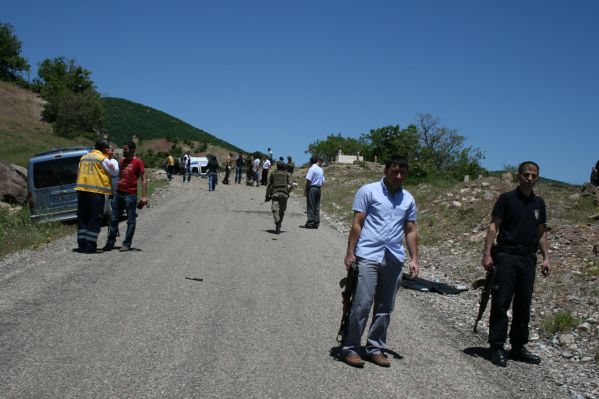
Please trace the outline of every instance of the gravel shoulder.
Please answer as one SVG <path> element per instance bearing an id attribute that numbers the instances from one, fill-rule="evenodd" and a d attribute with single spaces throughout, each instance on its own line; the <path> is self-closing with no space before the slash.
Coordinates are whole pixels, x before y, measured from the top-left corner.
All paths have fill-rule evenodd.
<path id="1" fill-rule="evenodd" d="M 335 339 L 342 307 L 338 282 L 345 274 L 342 262 L 347 237 L 324 222 L 317 231 L 297 228 L 305 222 L 303 197 L 290 198 L 281 236 L 271 234 L 274 227 L 268 203 L 263 205 L 264 189 L 235 185 L 218 185 L 216 192 L 208 192 L 206 180 L 197 179 L 186 185 L 177 180 L 153 198 L 151 208 L 141 211 L 132 252 L 87 255 L 71 252 L 76 245 L 74 236 L 59 240 L 40 250 L 17 253 L 0 262 L 0 384 L 4 397 L 239 397 L 359 397 L 379 395 L 410 398 L 441 397 L 511 398 L 520 397 L 568 397 L 554 384 L 548 383 L 547 369 L 511 362 L 506 369 L 497 368 L 484 358 L 485 336 L 469 333 L 470 327 L 453 322 L 443 304 L 457 299 L 401 289 L 387 340 L 393 365 L 387 370 L 368 363 L 363 370 L 352 369 L 336 359 L 337 349 Z M 105 240 L 105 230 L 98 243 Z"/>

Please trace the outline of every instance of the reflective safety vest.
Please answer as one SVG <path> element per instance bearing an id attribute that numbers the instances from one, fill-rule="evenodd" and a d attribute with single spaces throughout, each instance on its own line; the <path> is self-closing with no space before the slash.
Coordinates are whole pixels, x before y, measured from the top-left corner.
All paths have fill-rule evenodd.
<path id="1" fill-rule="evenodd" d="M 111 176 L 109 174 L 104 168 L 102 164 L 105 158 L 104 154 L 98 150 L 93 150 L 93 151 L 85 155 L 80 159 L 77 180 L 76 190 L 96 193 L 101 194 L 112 194 Z"/>

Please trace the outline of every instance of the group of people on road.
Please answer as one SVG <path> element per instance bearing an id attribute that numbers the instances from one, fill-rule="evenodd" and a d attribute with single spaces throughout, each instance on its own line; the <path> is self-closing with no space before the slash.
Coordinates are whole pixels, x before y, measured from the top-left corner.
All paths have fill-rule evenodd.
<path id="1" fill-rule="evenodd" d="M 79 162 L 76 188 L 78 204 L 78 228 L 77 235 L 78 251 L 89 254 L 112 250 L 115 246 L 119 222 L 124 211 L 127 216 L 127 229 L 123 243 L 118 251 L 125 252 L 131 250 L 132 242 L 136 226 L 137 209 L 143 208 L 147 203 L 147 183 L 143 161 L 135 155 L 136 145 L 133 141 L 126 142 L 123 146 L 123 157 L 120 162 L 116 160 L 111 146 L 107 140 L 98 140 L 95 144 L 94 150 L 83 156 Z M 105 245 L 100 251 L 97 247 L 97 241 L 101 228 L 107 195 L 111 198 L 111 214 L 107 240 Z M 138 202 L 138 182 L 142 183 L 142 197 Z"/>
<path id="2" fill-rule="evenodd" d="M 373 314 L 366 341 L 365 357 L 377 366 L 390 367 L 390 362 L 384 353 L 390 317 L 393 310 L 406 256 L 403 246 L 404 238 L 410 255 L 408 266 L 411 278 L 417 277 L 419 272 L 418 257 L 417 209 L 414 197 L 402 187 L 409 173 L 408 161 L 400 156 L 392 156 L 385 165 L 383 178 L 378 182 L 366 184 L 357 191 L 353 205 L 354 216 L 349 234 L 344 264 L 347 270 L 357 263 L 358 275 L 349 318 L 341 347 L 341 357 L 348 365 L 360 368 L 364 366 L 361 341 L 371 309 Z M 520 164 L 518 171 L 518 185 L 515 190 L 501 194 L 493 208 L 491 221 L 487 231 L 481 264 L 485 270 L 496 269 L 492 291 L 488 341 L 491 352 L 491 363 L 506 368 L 508 359 L 538 365 L 542 360 L 526 348 L 538 250 L 543 258 L 541 269 L 543 276 L 548 276 L 551 270 L 546 237 L 546 210 L 544 200 L 534 193 L 533 188 L 538 180 L 540 167 L 534 162 L 527 161 Z M 508 340 L 508 310 L 513 303 L 513 313 L 509 337 L 511 348 L 508 354 L 505 347 Z"/>
<path id="3" fill-rule="evenodd" d="M 409 256 L 408 267 L 410 278 L 416 278 L 419 273 L 417 210 L 415 198 L 403 187 L 410 171 L 407 159 L 394 155 L 387 160 L 381 180 L 363 185 L 356 193 L 353 204 L 353 218 L 348 238 L 347 250 L 343 262 L 347 271 L 356 264 L 358 275 L 351 309 L 341 348 L 341 357 L 349 366 L 364 367 L 364 356 L 379 367 L 390 367 L 390 361 L 384 354 L 389 324 L 407 255 L 403 245 L 405 239 Z M 495 278 L 492 289 L 488 342 L 491 350 L 491 363 L 505 368 L 509 359 L 535 364 L 542 360 L 526 348 L 538 251 L 542 254 L 541 272 L 547 277 L 551 270 L 546 234 L 547 213 L 544 201 L 532 190 L 538 180 L 540 168 L 534 161 L 520 163 L 517 174 L 518 185 L 514 190 L 501 194 L 493 208 L 486 236 L 481 265 L 486 270 L 495 269 Z M 112 213 L 108 236 L 104 251 L 114 249 L 120 217 L 125 209 L 127 216 L 127 232 L 120 251 L 130 251 L 135 230 L 136 209 L 147 205 L 147 185 L 143 161 L 135 156 L 135 143 L 129 141 L 123 145 L 123 158 L 119 163 L 114 159 L 108 142 L 99 140 L 93 151 L 81 158 L 77 180 L 78 204 L 78 250 L 87 253 L 97 252 L 96 243 L 100 228 L 105 195 L 113 193 L 112 178 L 118 176 L 118 184 L 112 200 Z M 282 157 L 275 164 L 275 170 L 271 172 L 272 154 L 262 162 L 259 157 L 244 157 L 240 153 L 235 160 L 231 152 L 225 161 L 224 184 L 228 184 L 230 171 L 235 165 L 235 182 L 240 185 L 244 167 L 249 185 L 266 185 L 265 201 L 271 201 L 276 234 L 280 234 L 288 199 L 293 186 L 290 178 L 295 168 L 290 156 L 286 164 Z M 321 157 L 311 157 L 304 190 L 307 201 L 307 221 L 302 228 L 315 229 L 319 228 L 321 188 L 325 180 Z M 207 165 L 210 192 L 215 189 L 219 167 L 216 157 L 211 156 Z M 361 338 L 372 310 L 372 317 L 363 353 Z M 513 305 L 512 320 L 508 335 L 508 310 Z M 142 185 L 142 198 L 137 202 L 138 180 Z M 505 347 L 509 337 L 511 349 L 508 354 Z M 167 167 L 174 166 L 169 157 Z"/>

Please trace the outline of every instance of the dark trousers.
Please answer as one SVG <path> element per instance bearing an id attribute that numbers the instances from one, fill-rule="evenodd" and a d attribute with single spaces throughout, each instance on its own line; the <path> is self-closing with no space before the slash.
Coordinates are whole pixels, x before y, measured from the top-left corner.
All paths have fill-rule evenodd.
<path id="1" fill-rule="evenodd" d="M 269 170 L 267 169 L 263 169 L 262 172 L 261 181 L 261 185 L 267 185 L 268 177 Z"/>
<path id="2" fill-rule="evenodd" d="M 127 216 L 127 228 L 125 238 L 122 244 L 131 247 L 132 241 L 136 227 L 136 214 L 137 196 L 134 194 L 129 194 L 121 192 L 118 192 L 114 197 L 112 204 L 112 213 L 110 226 L 106 246 L 113 247 L 116 241 L 116 237 L 118 233 L 118 225 L 123 211 L 126 210 Z"/>
<path id="3" fill-rule="evenodd" d="M 78 248 L 83 251 L 94 251 L 97 247 L 97 241 L 98 235 L 101 229 L 105 198 L 104 194 L 93 193 L 84 191 L 77 191 L 78 205 L 77 215 L 78 219 L 78 229 L 77 236 Z"/>
<path id="4" fill-rule="evenodd" d="M 307 199 L 307 225 L 311 225 L 318 226 L 320 222 L 319 214 L 320 206 L 321 191 L 320 187 L 316 186 L 311 186 L 309 189 Z"/>
<path id="5" fill-rule="evenodd" d="M 225 176 L 222 182 L 224 184 L 229 184 L 229 180 L 230 172 L 231 168 L 230 167 L 226 167 L 225 170 Z"/>
<path id="6" fill-rule="evenodd" d="M 513 301 L 512 322 L 509 336 L 512 347 L 518 347 L 528 343 L 528 326 L 530 319 L 530 311 L 534 286 L 537 256 L 533 253 L 526 255 L 515 255 L 499 252 L 495 261 L 496 275 L 494 284 L 492 288 L 492 296 L 488 342 L 495 347 L 503 346 L 507 339 L 508 321 L 507 311 Z"/>

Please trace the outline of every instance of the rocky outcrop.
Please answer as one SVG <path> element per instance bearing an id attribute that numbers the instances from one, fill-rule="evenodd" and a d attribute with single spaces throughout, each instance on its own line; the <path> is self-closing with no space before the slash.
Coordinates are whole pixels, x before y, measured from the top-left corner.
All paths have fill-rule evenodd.
<path id="1" fill-rule="evenodd" d="M 0 200 L 8 203 L 19 204 L 23 203 L 26 199 L 27 193 L 27 170 L 24 168 L 6 161 L 0 161 Z"/>

